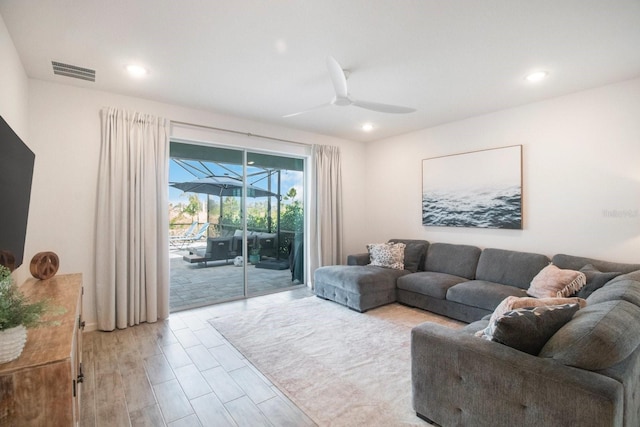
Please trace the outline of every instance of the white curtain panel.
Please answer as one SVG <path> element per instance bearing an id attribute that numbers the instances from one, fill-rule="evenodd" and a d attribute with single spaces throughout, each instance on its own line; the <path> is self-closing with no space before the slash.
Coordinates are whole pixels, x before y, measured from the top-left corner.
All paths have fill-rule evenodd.
<path id="1" fill-rule="evenodd" d="M 342 184 L 340 151 L 338 147 L 331 146 L 313 145 L 313 184 L 311 214 L 312 212 L 311 224 L 310 255 L 310 271 L 312 278 L 314 270 L 322 266 L 339 264 L 342 262 L 343 244 Z"/>
<path id="2" fill-rule="evenodd" d="M 114 108 L 106 108 L 101 111 L 102 129 L 102 141 L 98 182 L 96 230 L 96 300 L 98 329 L 108 331 L 165 318 L 169 316 L 168 204 L 168 174 L 169 142 L 165 119 L 135 112 L 129 112 Z"/>

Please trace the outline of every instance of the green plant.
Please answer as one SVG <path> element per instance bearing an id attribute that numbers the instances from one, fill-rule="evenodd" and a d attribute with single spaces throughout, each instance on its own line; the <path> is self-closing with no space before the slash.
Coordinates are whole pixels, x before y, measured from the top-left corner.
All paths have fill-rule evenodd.
<path id="1" fill-rule="evenodd" d="M 284 206 L 280 221 L 280 229 L 283 230 L 297 232 L 301 232 L 303 228 L 304 222 L 303 207 L 301 201 L 296 200 L 297 194 L 295 188 L 291 188 L 283 199 L 291 202 Z"/>
<path id="2" fill-rule="evenodd" d="M 48 323 L 41 321 L 41 316 L 49 309 L 48 302 L 44 300 L 32 303 L 22 294 L 17 286 L 12 279 L 8 268 L 0 265 L 0 331 L 23 325 L 27 328 L 37 327 L 43 323 Z"/>
<path id="3" fill-rule="evenodd" d="M 260 255 L 261 246 L 259 244 L 258 246 L 251 248 L 249 252 L 251 256 L 252 255 Z"/>
<path id="4" fill-rule="evenodd" d="M 193 194 L 189 194 L 188 197 L 189 203 L 183 208 L 182 212 L 190 216 L 193 221 L 195 217 L 202 208 L 202 204 L 197 194 Z"/>

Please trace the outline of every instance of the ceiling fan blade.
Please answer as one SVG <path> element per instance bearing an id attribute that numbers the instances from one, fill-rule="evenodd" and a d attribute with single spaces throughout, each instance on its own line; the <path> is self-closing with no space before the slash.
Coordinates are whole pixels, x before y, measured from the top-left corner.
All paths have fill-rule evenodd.
<path id="1" fill-rule="evenodd" d="M 326 107 L 333 105 L 330 103 L 324 103 L 298 112 L 289 114 L 282 116 L 283 118 L 287 118 L 292 117 L 303 114 L 320 109 Z"/>
<path id="2" fill-rule="evenodd" d="M 322 108 L 329 106 L 338 106 L 342 107 L 352 105 L 366 109 L 383 113 L 402 114 L 410 113 L 416 111 L 414 108 L 393 105 L 367 101 L 354 100 L 348 93 L 347 80 L 347 75 L 335 58 L 331 56 L 327 56 L 327 66 L 329 73 L 335 92 L 335 96 L 331 102 L 323 104 L 300 111 L 282 116 L 284 118 L 292 117 L 310 112 Z"/>
<path id="3" fill-rule="evenodd" d="M 342 68 L 335 58 L 328 56 L 327 59 L 327 66 L 330 76 L 337 98 L 346 98 L 348 95 L 347 82 L 345 74 Z"/>
<path id="4" fill-rule="evenodd" d="M 371 110 L 384 113 L 403 114 L 414 112 L 416 111 L 416 109 L 407 107 L 379 103 L 373 102 L 356 100 L 352 100 L 352 105 Z"/>

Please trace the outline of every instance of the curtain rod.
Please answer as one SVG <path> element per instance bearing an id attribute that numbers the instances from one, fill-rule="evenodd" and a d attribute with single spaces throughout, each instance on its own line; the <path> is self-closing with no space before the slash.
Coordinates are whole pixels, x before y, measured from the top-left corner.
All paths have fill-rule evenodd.
<path id="1" fill-rule="evenodd" d="M 305 143 L 296 141 L 273 137 L 234 130 L 204 125 L 185 122 L 180 121 L 176 121 L 170 120 L 171 124 L 183 125 L 185 126 L 201 128 L 219 131 L 252 137 L 256 137 L 269 140 L 288 143 L 305 146 L 313 146 L 313 144 Z"/>

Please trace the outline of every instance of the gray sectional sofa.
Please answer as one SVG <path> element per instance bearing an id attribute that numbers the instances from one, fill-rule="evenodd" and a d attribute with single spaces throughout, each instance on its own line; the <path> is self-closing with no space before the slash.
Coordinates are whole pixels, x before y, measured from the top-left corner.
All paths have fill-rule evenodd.
<path id="1" fill-rule="evenodd" d="M 481 250 L 477 247 L 411 240 L 394 240 L 406 243 L 405 257 L 410 259 L 404 270 L 390 272 L 381 267 L 367 266 L 368 254 L 350 255 L 347 266 L 322 267 L 315 272 L 316 295 L 333 300 L 360 312 L 395 301 L 471 323 L 458 330 L 428 322 L 413 328 L 411 341 L 413 404 L 418 416 L 441 426 L 552 426 L 569 425 L 592 426 L 640 426 L 640 264 L 617 263 L 563 254 L 556 255 L 551 259 L 544 255 L 489 248 Z M 528 354 L 506 345 L 480 338 L 475 334 L 487 327 L 489 315 L 506 296 L 525 296 L 531 279 L 550 262 L 562 269 L 579 270 L 590 264 L 606 277 L 609 271 L 619 274 L 586 297 L 587 305 L 578 312 L 548 340 L 538 355 Z"/>
<path id="2" fill-rule="evenodd" d="M 348 255 L 348 266 L 328 266 L 317 269 L 314 274 L 314 288 L 317 296 L 340 303 L 361 312 L 396 301 L 467 322 L 475 321 L 492 312 L 501 301 L 508 296 L 526 296 L 526 290 L 534 276 L 551 261 L 546 255 L 489 248 L 482 250 L 475 246 L 441 243 L 430 243 L 424 240 L 393 239 L 389 241 L 406 243 L 404 270 L 395 270 L 383 267 L 369 266 L 369 253 Z"/>

